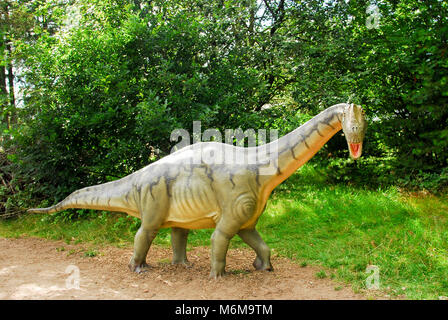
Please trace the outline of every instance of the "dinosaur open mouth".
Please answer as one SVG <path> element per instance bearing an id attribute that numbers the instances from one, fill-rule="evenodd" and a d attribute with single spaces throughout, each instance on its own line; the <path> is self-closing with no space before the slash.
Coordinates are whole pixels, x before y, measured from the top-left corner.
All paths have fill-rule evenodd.
<path id="1" fill-rule="evenodd" d="M 356 160 L 357 159 L 361 156 L 362 147 L 362 143 L 349 143 L 350 155 L 351 153 L 352 158 Z"/>

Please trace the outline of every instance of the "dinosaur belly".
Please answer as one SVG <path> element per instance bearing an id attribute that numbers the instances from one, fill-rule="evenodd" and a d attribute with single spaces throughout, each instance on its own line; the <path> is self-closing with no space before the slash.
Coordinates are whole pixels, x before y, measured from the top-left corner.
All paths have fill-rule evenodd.
<path id="1" fill-rule="evenodd" d="M 177 180 L 172 186 L 171 191 L 170 206 L 167 218 L 161 227 L 180 227 L 192 229 L 214 228 L 220 216 L 220 211 L 215 194 L 209 181 L 202 179 L 190 179 L 186 177 Z"/>

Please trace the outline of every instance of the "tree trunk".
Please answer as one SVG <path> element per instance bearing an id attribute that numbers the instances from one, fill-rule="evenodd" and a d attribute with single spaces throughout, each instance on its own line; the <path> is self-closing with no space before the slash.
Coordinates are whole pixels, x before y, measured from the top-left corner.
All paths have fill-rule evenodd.
<path id="1" fill-rule="evenodd" d="M 0 48 L 4 49 L 3 54 L 4 61 L 6 61 L 6 65 L 1 67 L 0 76 L 0 93 L 3 97 L 2 102 L 2 112 L 4 117 L 3 121 L 7 124 L 8 129 L 12 123 L 16 123 L 15 97 L 14 88 L 14 77 L 12 61 L 12 47 L 7 35 L 11 32 L 10 9 L 10 4 L 7 0 L 2 3 L 2 13 L 5 17 L 6 25 L 5 35 L 0 40 Z M 7 91 L 6 79 L 6 70 L 7 74 L 8 83 L 9 95 Z"/>
<path id="2" fill-rule="evenodd" d="M 0 111 L 2 118 L 2 123 L 8 126 L 8 102 L 7 83 L 6 70 L 6 66 L 2 64 L 0 67 Z M 0 37 L 0 50 L 4 50 L 0 55 L 4 60 L 5 56 L 5 40 L 3 34 Z M 5 3 L 1 3 L 0 12 L 2 15 L 6 13 Z"/>
<path id="3" fill-rule="evenodd" d="M 9 98 L 10 110 L 9 115 L 10 115 L 9 119 L 9 123 L 14 125 L 17 121 L 15 102 L 14 82 L 14 78 L 13 67 L 11 59 L 12 53 L 11 45 L 8 43 L 6 47 L 8 54 L 9 59 L 8 68 L 8 74 L 9 94 Z"/>
<path id="4" fill-rule="evenodd" d="M 1 107 L 0 111 L 3 117 L 2 122 L 9 127 L 9 123 L 8 119 L 9 119 L 7 108 L 8 104 L 7 91 L 6 86 L 7 88 L 6 79 L 6 70 L 5 66 L 0 66 L 0 101 Z"/>

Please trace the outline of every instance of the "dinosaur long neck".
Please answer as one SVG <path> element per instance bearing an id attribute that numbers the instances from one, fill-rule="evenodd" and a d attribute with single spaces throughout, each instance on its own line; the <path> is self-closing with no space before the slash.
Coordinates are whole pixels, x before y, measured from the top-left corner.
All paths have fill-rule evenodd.
<path id="1" fill-rule="evenodd" d="M 342 112 L 346 104 L 338 104 L 328 108 L 295 130 L 277 140 L 259 148 L 268 148 L 270 170 L 261 173 L 260 178 L 261 184 L 265 186 L 265 189 L 268 195 L 275 187 L 286 179 L 294 172 L 314 156 L 333 135 L 337 133 L 342 128 L 341 121 Z M 263 149 L 262 152 L 267 149 Z"/>

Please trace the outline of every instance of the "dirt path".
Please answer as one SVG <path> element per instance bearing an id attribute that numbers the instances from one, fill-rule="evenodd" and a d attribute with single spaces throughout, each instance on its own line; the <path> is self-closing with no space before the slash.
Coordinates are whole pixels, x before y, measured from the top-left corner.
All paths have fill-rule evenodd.
<path id="1" fill-rule="evenodd" d="M 6 239 L 0 238 L 0 299 L 180 299 L 338 299 L 365 299 L 362 295 L 353 293 L 351 289 L 340 285 L 329 279 L 316 279 L 315 274 L 320 270 L 312 267 L 302 267 L 287 259 L 274 256 L 271 260 L 276 271 L 270 272 L 255 271 L 251 264 L 255 257 L 253 252 L 247 249 L 229 249 L 226 270 L 230 273 L 223 278 L 216 281 L 208 279 L 210 264 L 210 250 L 206 247 L 195 248 L 188 252 L 189 261 L 194 264 L 190 267 L 170 265 L 171 250 L 159 247 L 151 247 L 148 262 L 153 267 L 151 271 L 141 274 L 130 273 L 127 264 L 132 254 L 132 248 L 120 248 L 105 246 L 97 250 L 98 254 L 93 257 L 86 256 L 90 249 L 87 244 L 69 245 L 61 241 L 52 241 L 32 238 Z M 79 289 L 69 287 L 75 285 L 76 272 L 74 268 L 79 268 Z"/>

